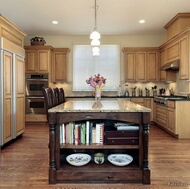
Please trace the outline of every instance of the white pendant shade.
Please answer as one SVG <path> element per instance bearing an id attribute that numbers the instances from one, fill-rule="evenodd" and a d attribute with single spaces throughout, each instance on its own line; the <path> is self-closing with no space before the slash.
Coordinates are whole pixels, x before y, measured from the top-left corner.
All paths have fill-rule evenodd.
<path id="1" fill-rule="evenodd" d="M 100 51 L 99 47 L 96 47 L 96 46 L 92 48 L 92 52 L 95 53 Z"/>
<path id="2" fill-rule="evenodd" d="M 93 52 L 93 56 L 99 56 L 101 54 L 99 52 L 95 52 L 94 54 Z"/>
<path id="3" fill-rule="evenodd" d="M 100 40 L 98 39 L 94 39 L 91 41 L 91 45 L 94 46 L 99 46 L 100 44 Z"/>
<path id="4" fill-rule="evenodd" d="M 99 32 L 95 31 L 93 31 L 90 36 L 90 39 L 100 39 L 100 37 L 101 37 Z"/>

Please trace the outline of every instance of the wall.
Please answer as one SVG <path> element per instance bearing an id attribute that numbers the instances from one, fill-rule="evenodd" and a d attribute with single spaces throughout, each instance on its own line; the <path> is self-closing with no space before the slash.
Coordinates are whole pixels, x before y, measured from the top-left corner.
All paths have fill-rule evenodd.
<path id="1" fill-rule="evenodd" d="M 66 47 L 71 49 L 71 52 L 69 53 L 67 67 L 67 83 L 61 84 L 51 84 L 51 86 L 58 86 L 64 87 L 66 92 L 65 92 L 67 96 L 70 95 L 88 95 L 92 93 L 86 92 L 72 92 L 72 53 L 73 45 L 78 44 L 90 44 L 91 40 L 90 40 L 89 36 L 40 36 L 45 39 L 46 43 L 45 45 L 50 45 L 57 48 L 62 47 Z M 121 49 L 124 47 L 158 47 L 166 41 L 166 35 L 108 35 L 106 36 L 102 36 L 100 40 L 102 45 L 103 44 L 119 44 Z M 137 87 L 145 89 L 145 87 L 151 88 L 153 86 L 157 84 L 158 88 L 166 87 L 166 85 L 162 83 L 139 83 Z M 125 83 L 124 80 L 124 76 L 122 71 L 123 69 L 123 54 L 121 51 L 121 82 L 123 90 L 125 90 L 124 87 Z M 25 40 L 25 45 L 30 45 L 30 39 L 35 36 L 27 36 Z M 117 95 L 117 92 L 109 92 L 109 95 Z M 131 87 L 135 84 L 132 83 L 128 85 L 132 86 Z"/>

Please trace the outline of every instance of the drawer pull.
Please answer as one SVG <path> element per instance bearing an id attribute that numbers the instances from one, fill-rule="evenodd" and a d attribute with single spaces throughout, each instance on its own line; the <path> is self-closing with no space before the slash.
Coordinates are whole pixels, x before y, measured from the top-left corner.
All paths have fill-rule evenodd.
<path id="1" fill-rule="evenodd" d="M 85 118 L 87 119 L 91 119 L 93 117 L 90 115 L 86 115 Z"/>

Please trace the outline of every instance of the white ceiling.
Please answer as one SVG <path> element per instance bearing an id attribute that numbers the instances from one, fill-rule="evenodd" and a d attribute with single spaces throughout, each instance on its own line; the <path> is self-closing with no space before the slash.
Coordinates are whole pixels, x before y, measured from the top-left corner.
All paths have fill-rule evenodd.
<path id="1" fill-rule="evenodd" d="M 57 35 L 89 35 L 94 27 L 94 0 L 0 0 L 0 14 L 1 14 L 20 28 L 30 36 Z M 102 35 L 117 34 L 161 34 L 165 32 L 164 25 L 176 15 L 177 13 L 190 12 L 190 0 L 97 0 L 97 4 L 99 7 L 97 11 L 97 26 L 98 30 Z M 144 24 L 140 24 L 137 22 L 141 19 L 147 20 Z M 56 19 L 59 23 L 58 25 L 54 25 L 50 22 Z"/>

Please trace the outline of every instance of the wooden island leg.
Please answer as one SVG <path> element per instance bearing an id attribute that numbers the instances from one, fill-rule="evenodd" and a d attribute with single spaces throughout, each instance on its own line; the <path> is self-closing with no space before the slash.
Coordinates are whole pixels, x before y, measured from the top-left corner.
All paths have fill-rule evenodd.
<path id="1" fill-rule="evenodd" d="M 56 148 L 55 150 L 56 146 L 56 125 L 54 124 L 50 124 L 50 128 L 49 141 L 49 161 L 50 159 L 49 164 L 49 184 L 56 184 Z"/>
<path id="2" fill-rule="evenodd" d="M 148 156 L 149 140 L 149 126 L 148 124 L 144 124 L 143 129 L 143 184 L 150 184 L 150 174 L 149 163 Z"/>

